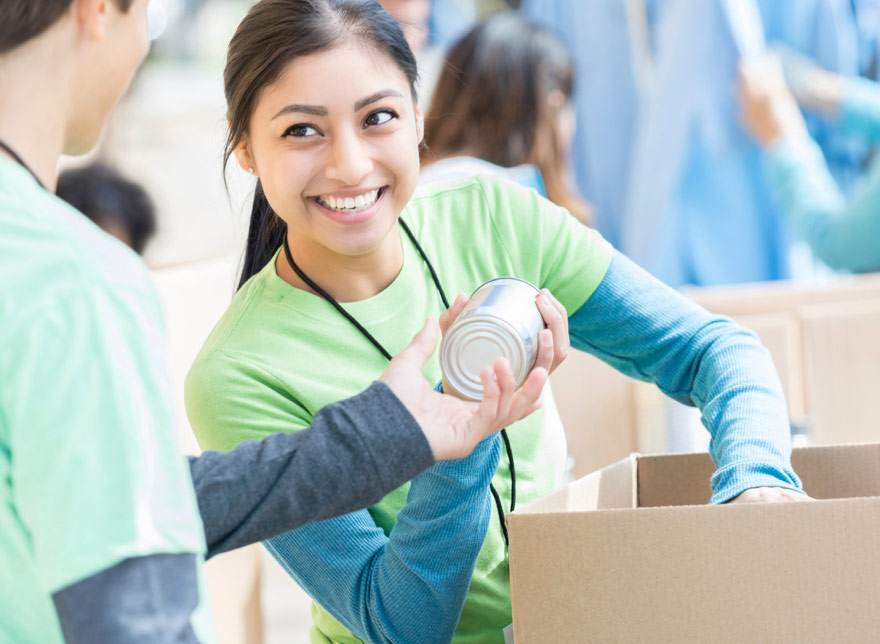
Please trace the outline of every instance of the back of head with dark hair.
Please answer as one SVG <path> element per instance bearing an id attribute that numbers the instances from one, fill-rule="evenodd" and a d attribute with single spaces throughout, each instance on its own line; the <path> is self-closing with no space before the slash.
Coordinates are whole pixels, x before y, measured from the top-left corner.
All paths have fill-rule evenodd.
<path id="1" fill-rule="evenodd" d="M 471 155 L 505 167 L 529 163 L 536 165 L 542 173 L 549 197 L 567 208 L 583 220 L 590 208 L 566 186 L 566 151 L 558 129 L 558 108 L 551 105 L 548 97 L 555 91 L 570 100 L 573 90 L 573 65 L 567 47 L 555 34 L 531 22 L 517 12 L 503 12 L 477 24 L 451 48 L 446 57 L 425 118 L 425 145 L 422 150 L 422 162 L 460 155 Z"/>
<path id="2" fill-rule="evenodd" d="M 7 52 L 38 36 L 55 23 L 69 8 L 74 0 L 0 0 L 0 54 Z M 130 8 L 132 0 L 116 0 L 116 4 L 125 12 Z"/>
<path id="3" fill-rule="evenodd" d="M 236 31 L 229 45 L 224 80 L 229 130 L 224 152 L 224 168 L 234 149 L 246 138 L 251 117 L 263 90 L 279 78 L 288 64 L 300 57 L 325 51 L 351 40 L 388 56 L 401 70 L 409 81 L 414 100 L 417 71 L 415 59 L 397 22 L 375 0 L 262 0 L 253 6 Z M 286 230 L 285 223 L 271 210 L 258 180 L 253 201 L 248 239 L 239 287 L 265 266 L 282 243 Z"/>
<path id="4" fill-rule="evenodd" d="M 154 233 L 156 228 L 155 210 L 152 201 L 144 190 L 138 185 L 124 178 L 108 166 L 100 162 L 88 166 L 63 172 L 58 179 L 57 196 L 69 203 L 97 224 L 103 228 L 124 230 L 133 249 L 138 253 L 142 253 L 146 244 Z"/>

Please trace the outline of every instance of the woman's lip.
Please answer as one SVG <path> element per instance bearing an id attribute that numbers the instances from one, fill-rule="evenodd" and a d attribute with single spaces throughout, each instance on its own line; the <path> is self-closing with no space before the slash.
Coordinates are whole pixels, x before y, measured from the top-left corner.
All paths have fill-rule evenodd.
<path id="1" fill-rule="evenodd" d="M 350 225 L 362 223 L 370 219 L 376 212 L 387 191 L 387 186 L 383 186 L 379 191 L 376 201 L 367 208 L 355 213 L 347 213 L 329 208 L 321 204 L 317 197 L 310 197 L 310 200 L 330 219 L 341 224 Z"/>

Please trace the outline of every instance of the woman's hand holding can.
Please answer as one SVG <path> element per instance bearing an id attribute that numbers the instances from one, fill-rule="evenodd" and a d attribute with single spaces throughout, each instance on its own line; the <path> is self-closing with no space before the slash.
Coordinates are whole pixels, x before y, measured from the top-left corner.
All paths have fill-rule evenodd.
<path id="1" fill-rule="evenodd" d="M 547 365 L 541 362 L 541 334 L 539 334 L 539 351 L 535 366 L 544 366 L 551 373 L 567 358 L 570 346 L 568 317 L 567 312 L 563 305 L 552 295 L 548 289 L 542 288 L 537 299 L 537 305 L 547 328 L 540 333 L 552 335 L 550 342 L 552 343 L 551 362 Z"/>
<path id="2" fill-rule="evenodd" d="M 523 356 L 516 362 L 517 384 L 521 384 L 531 370 L 539 367 L 551 373 L 566 357 L 569 349 L 568 319 L 565 309 L 546 288 L 539 290 L 523 281 L 509 278 L 502 278 L 484 284 L 473 294 L 478 300 L 469 299 L 463 294 L 459 294 L 447 311 L 440 316 L 441 333 L 445 336 L 455 324 L 469 317 L 473 323 L 475 317 L 474 313 L 482 311 L 481 318 L 505 325 L 498 317 L 499 313 L 508 315 L 507 320 L 526 320 L 530 317 L 537 319 L 520 326 L 520 336 L 525 343 L 522 349 L 532 346 L 532 357 Z M 496 341 L 503 331 L 487 333 L 483 325 L 471 326 L 472 337 L 477 340 L 469 344 L 459 341 L 458 348 L 465 347 L 478 352 L 470 359 L 465 354 L 458 354 L 455 363 L 450 364 L 450 355 L 440 356 L 443 368 L 443 392 L 467 400 L 481 399 L 483 388 L 479 383 L 482 374 L 477 375 L 482 366 L 495 366 L 490 358 L 492 351 L 479 357 L 485 351 L 480 351 L 480 339 L 492 334 Z M 503 296 L 492 301 L 498 294 L 498 289 L 493 295 L 487 296 L 487 287 L 506 281 L 506 286 L 514 299 L 509 300 Z M 447 370 L 450 366 L 454 367 L 454 383 Z M 463 375 L 469 380 L 465 387 L 461 388 Z M 527 339 L 529 326 L 533 335 L 531 340 Z M 528 289 L 535 294 L 529 298 Z M 507 368 L 513 368 L 512 364 L 508 362 Z M 488 361 L 481 365 L 482 358 Z M 508 350 L 516 348 L 508 346 Z M 501 355 L 506 355 L 502 349 Z"/>

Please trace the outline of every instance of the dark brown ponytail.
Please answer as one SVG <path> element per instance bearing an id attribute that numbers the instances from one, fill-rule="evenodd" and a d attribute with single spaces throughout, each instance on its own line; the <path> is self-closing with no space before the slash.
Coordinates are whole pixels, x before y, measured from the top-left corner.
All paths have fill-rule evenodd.
<path id="1" fill-rule="evenodd" d="M 260 271 L 271 259 L 277 249 L 282 245 L 287 226 L 282 219 L 275 214 L 266 198 L 261 185 L 258 180 L 253 199 L 244 262 L 238 286 L 238 290 L 254 275 Z"/>

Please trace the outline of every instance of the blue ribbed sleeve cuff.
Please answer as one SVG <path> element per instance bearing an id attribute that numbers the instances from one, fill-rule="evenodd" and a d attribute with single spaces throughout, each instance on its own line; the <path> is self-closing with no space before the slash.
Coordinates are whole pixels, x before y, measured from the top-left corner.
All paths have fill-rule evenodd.
<path id="1" fill-rule="evenodd" d="M 727 502 L 749 489 L 759 487 L 775 487 L 788 489 L 803 493 L 800 480 L 791 468 L 780 469 L 778 464 L 751 461 L 723 466 L 716 471 L 711 480 L 713 494 L 710 500 L 709 504 L 719 504 Z"/>

